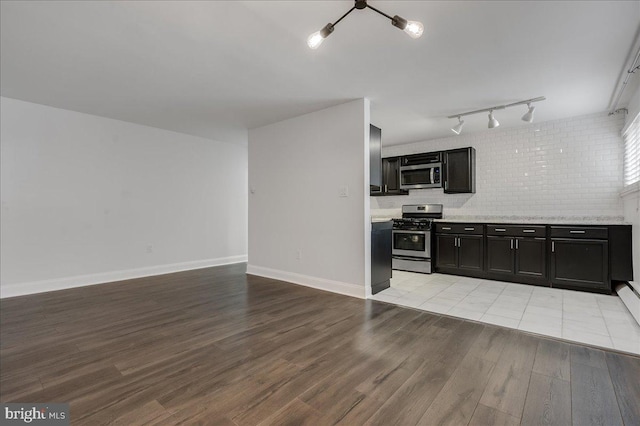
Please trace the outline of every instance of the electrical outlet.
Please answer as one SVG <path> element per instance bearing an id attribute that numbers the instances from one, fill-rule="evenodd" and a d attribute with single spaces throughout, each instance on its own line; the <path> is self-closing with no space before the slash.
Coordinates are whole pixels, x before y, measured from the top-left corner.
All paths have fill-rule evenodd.
<path id="1" fill-rule="evenodd" d="M 348 197 L 349 195 L 348 186 L 341 186 L 340 189 L 339 196 L 342 197 Z"/>
<path id="2" fill-rule="evenodd" d="M 153 251 L 153 246 L 150 244 L 146 246 L 146 252 L 148 253 L 152 253 Z"/>

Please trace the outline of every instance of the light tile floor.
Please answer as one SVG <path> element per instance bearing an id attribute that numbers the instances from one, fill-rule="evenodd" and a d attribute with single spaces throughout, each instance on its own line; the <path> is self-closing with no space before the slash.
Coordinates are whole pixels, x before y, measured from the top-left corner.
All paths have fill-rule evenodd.
<path id="1" fill-rule="evenodd" d="M 373 296 L 372 299 L 432 312 L 513 328 L 539 334 L 636 354 L 640 354 L 640 327 L 618 297 L 566 290 L 440 274 L 421 274 L 394 270 L 391 287 Z"/>

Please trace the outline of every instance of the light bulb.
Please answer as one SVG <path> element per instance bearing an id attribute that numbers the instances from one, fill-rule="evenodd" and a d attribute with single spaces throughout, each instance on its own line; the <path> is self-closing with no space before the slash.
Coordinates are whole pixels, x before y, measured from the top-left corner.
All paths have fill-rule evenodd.
<path id="1" fill-rule="evenodd" d="M 329 23 L 320 30 L 310 35 L 307 40 L 307 43 L 310 48 L 315 50 L 322 44 L 323 40 L 331 34 L 334 30 L 333 24 Z"/>
<path id="2" fill-rule="evenodd" d="M 319 30 L 309 36 L 307 40 L 307 42 L 308 46 L 312 49 L 317 49 L 322 43 L 324 39 L 321 34 Z"/>
<path id="3" fill-rule="evenodd" d="M 405 28 L 404 27 L 404 32 L 414 39 L 420 38 L 422 35 L 424 31 L 424 27 L 422 23 L 417 21 L 407 21 L 407 24 Z"/>

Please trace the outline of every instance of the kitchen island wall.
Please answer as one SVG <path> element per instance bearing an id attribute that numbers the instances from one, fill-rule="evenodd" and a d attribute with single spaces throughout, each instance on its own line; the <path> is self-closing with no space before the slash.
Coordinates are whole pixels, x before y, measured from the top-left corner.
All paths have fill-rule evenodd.
<path id="1" fill-rule="evenodd" d="M 604 221 L 619 221 L 623 219 L 623 204 L 619 194 L 622 189 L 623 144 L 620 132 L 624 124 L 624 114 L 609 115 L 602 113 L 545 122 L 514 128 L 501 128 L 408 144 L 383 147 L 383 157 L 387 157 L 472 146 L 476 149 L 476 194 L 444 194 L 442 189 L 411 190 L 408 196 L 371 197 L 371 214 L 383 216 L 399 216 L 402 204 L 435 203 L 443 204 L 445 217 L 471 218 L 481 216 L 486 218 L 511 216 L 534 218 L 538 217 L 555 218 L 597 219 Z"/>

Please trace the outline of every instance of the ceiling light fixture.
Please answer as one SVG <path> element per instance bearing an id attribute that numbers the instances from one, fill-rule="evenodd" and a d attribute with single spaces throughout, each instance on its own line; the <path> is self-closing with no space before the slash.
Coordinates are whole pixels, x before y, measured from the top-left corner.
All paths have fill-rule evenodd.
<path id="1" fill-rule="evenodd" d="M 493 111 L 519 105 L 526 105 L 529 109 L 522 118 L 522 120 L 531 123 L 533 120 L 533 115 L 535 110 L 535 106 L 532 106 L 531 103 L 547 100 L 544 96 L 516 102 L 510 104 L 495 106 L 467 112 L 451 115 L 446 118 L 458 118 L 459 123 L 451 129 L 455 134 L 460 134 L 464 122 L 460 117 L 489 111 L 489 119 L 488 128 L 494 128 L 499 126 L 499 123 L 493 115 Z"/>
<path id="2" fill-rule="evenodd" d="M 500 124 L 497 119 L 494 118 L 493 114 L 493 110 L 490 110 L 488 118 L 489 118 L 488 127 L 490 129 L 498 127 Z"/>
<path id="3" fill-rule="evenodd" d="M 415 39 L 419 38 L 424 32 L 424 28 L 423 24 L 417 21 L 409 21 L 397 15 L 392 17 L 377 9 L 369 5 L 366 0 L 355 0 L 354 6 L 337 20 L 336 22 L 328 24 L 320 30 L 310 35 L 307 40 L 308 46 L 312 49 L 317 49 L 322 43 L 334 30 L 335 26 L 355 9 L 361 10 L 367 8 L 368 8 L 391 20 L 392 25 L 402 30 L 410 36 Z"/>
<path id="4" fill-rule="evenodd" d="M 533 122 L 535 107 L 536 106 L 531 106 L 529 102 L 528 104 L 527 102 L 528 112 L 523 115 L 521 119 L 526 122 L 530 123 Z"/>
<path id="5" fill-rule="evenodd" d="M 450 129 L 457 135 L 459 135 L 461 132 L 464 122 L 464 119 L 463 121 L 459 115 L 458 117 L 459 123 Z"/>

